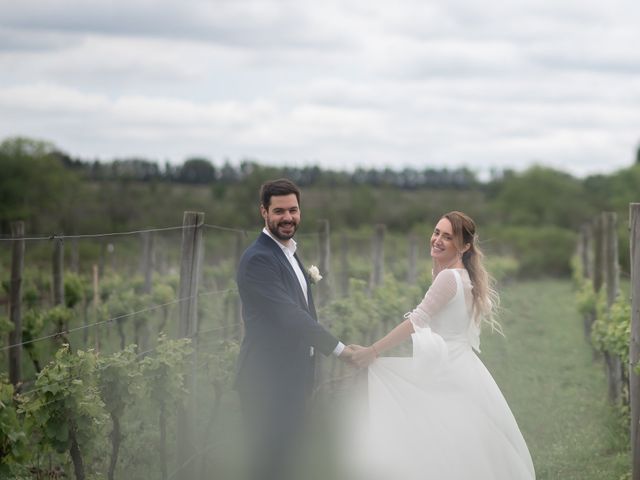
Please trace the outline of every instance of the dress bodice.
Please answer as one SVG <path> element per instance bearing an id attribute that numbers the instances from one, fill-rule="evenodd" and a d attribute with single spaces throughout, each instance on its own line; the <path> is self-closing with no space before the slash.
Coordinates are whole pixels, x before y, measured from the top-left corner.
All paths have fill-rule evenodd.
<path id="1" fill-rule="evenodd" d="M 412 323 L 416 332 L 428 327 L 433 332 L 441 337 L 448 343 L 459 343 L 468 344 L 479 352 L 479 327 L 472 315 L 472 286 L 467 273 L 465 269 L 447 269 L 440 272 L 418 306 L 406 315 Z"/>

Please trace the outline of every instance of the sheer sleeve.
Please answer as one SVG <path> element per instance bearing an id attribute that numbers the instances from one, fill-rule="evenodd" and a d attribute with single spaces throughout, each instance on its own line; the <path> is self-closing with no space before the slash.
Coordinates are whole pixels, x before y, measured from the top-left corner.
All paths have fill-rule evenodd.
<path id="1" fill-rule="evenodd" d="M 454 298 L 457 290 L 457 284 L 454 271 L 450 269 L 445 269 L 438 274 L 419 305 L 412 311 L 406 313 L 404 317 L 409 319 L 414 327 L 425 328 L 430 322 L 432 318 Z"/>

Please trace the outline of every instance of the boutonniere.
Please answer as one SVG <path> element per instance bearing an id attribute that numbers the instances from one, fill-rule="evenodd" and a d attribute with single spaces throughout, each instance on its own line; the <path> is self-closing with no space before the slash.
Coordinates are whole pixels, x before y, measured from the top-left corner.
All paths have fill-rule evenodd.
<path id="1" fill-rule="evenodd" d="M 307 273 L 308 273 L 310 280 L 310 284 L 315 284 L 319 282 L 323 277 L 320 273 L 320 272 L 317 266 L 313 265 L 311 265 L 308 269 Z"/>

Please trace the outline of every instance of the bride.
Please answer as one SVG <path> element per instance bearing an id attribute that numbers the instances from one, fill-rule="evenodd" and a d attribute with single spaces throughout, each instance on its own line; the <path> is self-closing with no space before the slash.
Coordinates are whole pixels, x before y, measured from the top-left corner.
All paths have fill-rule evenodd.
<path id="1" fill-rule="evenodd" d="M 366 426 L 359 429 L 358 473 L 364 478 L 390 480 L 535 480 L 534 467 L 526 444 L 511 411 L 493 378 L 473 350 L 479 351 L 480 322 L 484 322 L 500 332 L 500 326 L 492 315 L 498 297 L 490 286 L 490 278 L 482 263 L 482 254 L 477 244 L 474 221 L 463 213 L 454 211 L 444 215 L 436 225 L 430 241 L 434 280 L 420 304 L 405 316 L 404 320 L 385 336 L 367 347 L 354 346 L 357 350 L 352 360 L 360 367 L 368 366 L 368 412 Z M 410 337 L 414 343 L 412 358 L 379 357 L 384 352 Z"/>

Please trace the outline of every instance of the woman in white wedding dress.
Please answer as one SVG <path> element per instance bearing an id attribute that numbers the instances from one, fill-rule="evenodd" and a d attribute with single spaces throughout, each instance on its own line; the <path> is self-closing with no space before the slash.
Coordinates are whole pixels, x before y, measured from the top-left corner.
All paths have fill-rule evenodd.
<path id="1" fill-rule="evenodd" d="M 482 254 L 477 245 L 475 224 L 467 215 L 455 211 L 444 215 L 436 225 L 430 242 L 434 279 L 423 300 L 414 310 L 405 315 L 405 320 L 385 336 L 368 347 L 359 347 L 353 359 L 361 367 L 368 365 L 368 414 L 365 429 L 359 428 L 358 453 L 354 453 L 361 478 L 391 480 L 535 480 L 534 467 L 526 444 L 511 411 L 493 378 L 473 350 L 479 351 L 480 322 L 485 322 L 493 328 L 501 328 L 492 316 L 497 297 L 490 285 L 490 278 L 482 264 Z M 409 338 L 413 339 L 413 356 L 409 358 L 378 356 L 383 352 Z"/>

